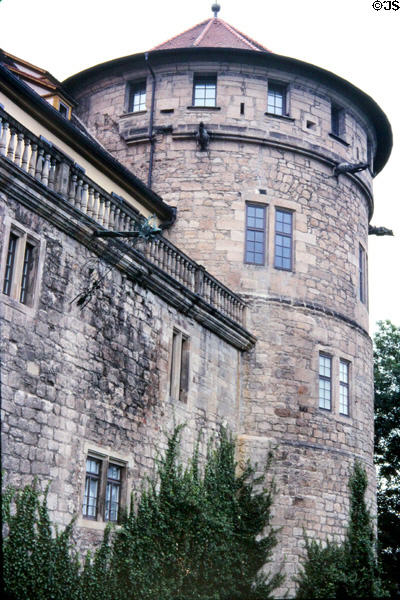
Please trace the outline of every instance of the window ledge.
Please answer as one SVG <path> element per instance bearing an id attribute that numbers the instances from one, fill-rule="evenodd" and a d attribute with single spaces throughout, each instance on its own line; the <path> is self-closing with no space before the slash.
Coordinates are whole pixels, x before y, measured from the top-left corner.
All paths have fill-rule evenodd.
<path id="1" fill-rule="evenodd" d="M 285 120 L 290 122 L 294 122 L 295 120 L 295 118 L 293 118 L 287 115 L 279 115 L 274 113 L 266 112 L 265 111 L 264 115 L 270 117 L 278 119 Z"/>
<path id="2" fill-rule="evenodd" d="M 135 115 L 145 115 L 147 112 L 147 110 L 143 110 L 141 111 L 127 112 L 120 115 L 120 118 L 131 117 Z"/>
<path id="3" fill-rule="evenodd" d="M 204 110 L 217 111 L 221 110 L 221 107 L 215 106 L 196 106 L 190 105 L 192 106 L 187 106 L 187 109 L 190 110 Z"/>
<path id="4" fill-rule="evenodd" d="M 349 143 L 344 140 L 344 139 L 337 135 L 331 132 L 331 133 L 327 134 L 330 135 L 328 136 L 334 139 L 342 144 L 347 147 L 351 146 L 350 145 Z"/>

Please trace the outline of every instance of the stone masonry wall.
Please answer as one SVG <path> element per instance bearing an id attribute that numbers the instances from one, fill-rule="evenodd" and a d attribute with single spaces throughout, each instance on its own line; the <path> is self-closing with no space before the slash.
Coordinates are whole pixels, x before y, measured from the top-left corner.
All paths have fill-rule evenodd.
<path id="1" fill-rule="evenodd" d="M 6 484 L 20 486 L 31 483 L 36 476 L 42 489 L 50 482 L 49 504 L 52 516 L 58 524 L 67 524 L 74 514 L 81 515 L 87 450 L 93 450 L 127 462 L 127 498 L 130 490 L 139 492 L 146 476 L 153 471 L 155 454 L 165 448 L 166 436 L 177 423 L 187 423 L 183 432 L 184 452 L 190 453 L 200 431 L 204 430 L 201 449 L 205 448 L 207 435 L 223 423 L 236 432 L 240 400 L 237 385 L 240 362 L 238 351 L 190 318 L 181 314 L 150 292 L 124 277 L 115 269 L 99 294 L 81 311 L 72 300 L 86 286 L 86 262 L 96 257 L 87 248 L 14 200 L 10 195 L 3 195 L 1 205 L 1 240 L 7 239 L 6 223 L 11 219 L 29 233 L 36 234 L 43 240 L 44 264 L 37 309 L 30 309 L 2 294 L 2 330 L 3 466 Z M 174 327 L 188 335 L 190 348 L 188 403 L 170 399 L 169 387 L 172 335 Z M 79 518 L 77 534 L 84 546 L 98 539 L 105 524 Z"/>

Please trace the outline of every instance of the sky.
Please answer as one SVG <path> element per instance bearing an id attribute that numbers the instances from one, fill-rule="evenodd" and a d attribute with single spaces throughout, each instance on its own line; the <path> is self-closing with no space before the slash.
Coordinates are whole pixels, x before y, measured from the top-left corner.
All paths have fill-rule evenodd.
<path id="1" fill-rule="evenodd" d="M 330 0 L 220 0 L 220 17 L 276 53 L 306 61 L 333 72 L 352 83 L 374 98 L 389 118 L 393 129 L 394 147 L 387 165 L 374 181 L 375 209 L 371 224 L 393 228 L 395 237 L 369 237 L 369 272 L 370 326 L 372 334 L 376 328 L 376 321 L 388 319 L 400 327 L 400 209 L 398 177 L 400 166 L 400 68 L 400 2 L 389 0 Z M 65 2 L 54 0 L 0 0 L 1 48 L 47 70 L 60 80 L 96 64 L 119 57 L 145 51 L 192 26 L 212 16 L 211 7 L 213 0 L 151 0 L 135 2 L 131 0 L 69 0 Z"/>

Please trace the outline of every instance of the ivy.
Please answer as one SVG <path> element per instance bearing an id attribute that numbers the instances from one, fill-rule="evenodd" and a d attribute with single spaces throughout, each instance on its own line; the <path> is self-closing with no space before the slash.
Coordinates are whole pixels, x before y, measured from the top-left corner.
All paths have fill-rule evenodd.
<path id="1" fill-rule="evenodd" d="M 267 600 L 283 581 L 281 573 L 270 574 L 265 570 L 277 541 L 277 532 L 270 525 L 274 486 L 263 489 L 263 477 L 256 478 L 252 467 L 248 463 L 238 476 L 234 442 L 224 429 L 209 447 L 205 463 L 201 465 L 197 446 L 186 468 L 180 463 L 179 456 L 181 426 L 169 438 L 165 456 L 159 459 L 155 478 L 147 483 L 136 506 L 132 498 L 130 510 L 117 530 L 106 528 L 103 541 L 93 554 L 88 553 L 80 565 L 72 540 L 72 522 L 61 534 L 51 525 L 47 508 L 47 492 L 42 499 L 35 485 L 19 491 L 8 490 L 3 499 L 3 512 L 8 534 L 4 541 L 4 576 L 7 590 L 13 598 L 20 600 L 176 600 Z"/>
<path id="2" fill-rule="evenodd" d="M 380 598 L 389 596 L 384 589 L 380 576 L 380 571 L 377 561 L 376 554 L 374 530 L 371 517 L 365 503 L 365 494 L 368 482 L 366 472 L 359 462 L 355 461 L 353 469 L 349 479 L 350 499 L 350 508 L 349 523 L 344 544 L 328 543 L 324 545 L 315 540 L 310 541 L 306 537 L 306 557 L 300 574 L 295 580 L 298 585 L 296 598 L 300 600 L 308 598 Z"/>

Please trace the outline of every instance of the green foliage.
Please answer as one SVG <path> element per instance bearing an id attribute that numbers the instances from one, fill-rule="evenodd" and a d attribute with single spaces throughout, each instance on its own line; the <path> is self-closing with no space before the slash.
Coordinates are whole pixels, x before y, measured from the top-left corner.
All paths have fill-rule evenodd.
<path id="1" fill-rule="evenodd" d="M 365 494 L 367 486 L 367 475 L 360 463 L 356 461 L 349 480 L 350 496 L 350 508 L 349 523 L 345 540 L 343 544 L 328 543 L 324 546 L 318 542 L 306 540 L 306 558 L 302 571 L 296 581 L 298 585 L 296 598 L 300 599 L 311 598 L 378 598 L 387 597 L 381 582 L 375 551 L 375 543 L 372 520 L 365 502 Z"/>
<path id="2" fill-rule="evenodd" d="M 179 462 L 180 427 L 169 439 L 165 456 L 158 461 L 157 476 L 143 492 L 135 509 L 134 501 L 120 528 L 113 532 L 107 528 L 101 545 L 93 555 L 88 554 L 81 568 L 71 544 L 71 525 L 60 534 L 52 530 L 46 506 L 46 495 L 41 503 L 38 490 L 28 487 L 21 492 L 8 492 L 4 499 L 4 521 L 10 530 L 4 544 L 5 565 L 4 574 L 8 591 L 18 600 L 149 600 L 267 600 L 283 580 L 282 574 L 269 575 L 260 569 L 271 560 L 272 550 L 276 544 L 276 531 L 270 527 L 270 514 L 274 491 L 273 486 L 267 491 L 262 489 L 262 478 L 255 479 L 253 470 L 248 464 L 243 473 L 237 477 L 233 442 L 223 430 L 214 444 L 209 446 L 206 463 L 201 470 L 197 448 L 186 469 Z"/>
<path id="3" fill-rule="evenodd" d="M 267 599 L 283 578 L 278 574 L 272 577 L 259 574 L 260 568 L 270 560 L 272 549 L 276 544 L 276 532 L 269 527 L 272 492 L 254 492 L 253 470 L 248 466 L 241 476 L 235 477 L 234 444 L 222 430 L 215 447 L 210 447 L 204 471 L 201 475 L 196 450 L 188 467 L 184 469 L 178 462 L 179 427 L 169 440 L 166 455 L 159 463 L 157 485 L 153 482 L 142 495 L 137 510 L 132 509 L 121 529 L 114 537 L 112 568 L 114 576 L 112 597 L 118 600 L 132 600 L 139 598 L 146 600 L 246 600 Z M 266 526 L 268 531 L 267 535 L 261 535 Z"/>
<path id="4" fill-rule="evenodd" d="M 3 545 L 3 574 L 6 592 L 10 598 L 32 600 L 63 600 L 67 598 L 71 600 L 79 600 L 79 562 L 71 543 L 72 524 L 66 527 L 62 533 L 53 533 L 47 510 L 47 491 L 41 503 L 39 493 L 35 486 L 27 487 L 21 491 L 7 490 L 3 497 L 3 521 L 9 529 Z"/>
<path id="5" fill-rule="evenodd" d="M 379 329 L 374 338 L 375 417 L 375 460 L 378 466 L 378 525 L 380 553 L 382 563 L 387 579 L 391 581 L 392 590 L 393 594 L 400 594 L 400 327 L 396 327 L 390 321 L 378 322 Z"/>

